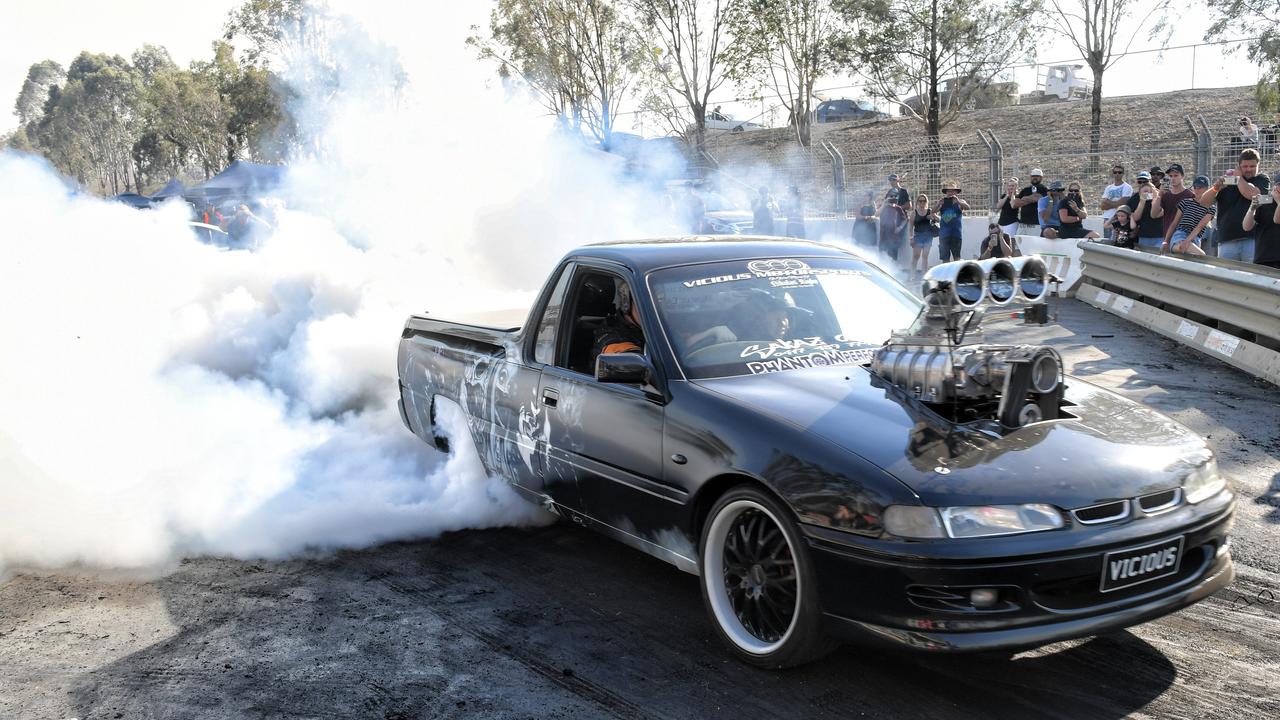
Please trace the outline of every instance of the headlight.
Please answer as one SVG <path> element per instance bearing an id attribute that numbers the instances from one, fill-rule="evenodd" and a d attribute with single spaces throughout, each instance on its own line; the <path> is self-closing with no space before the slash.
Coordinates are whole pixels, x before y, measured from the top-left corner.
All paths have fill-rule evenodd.
<path id="1" fill-rule="evenodd" d="M 890 534 L 900 537 L 918 539 L 947 537 L 936 509 L 922 506 L 889 506 L 884 513 L 884 527 Z"/>
<path id="2" fill-rule="evenodd" d="M 1220 474 L 1215 460 L 1212 459 L 1190 472 L 1183 480 L 1184 495 L 1188 503 L 1198 503 L 1214 495 L 1223 489 L 1226 484 L 1225 480 Z"/>
<path id="3" fill-rule="evenodd" d="M 1061 514 L 1055 507 L 1045 504 L 1013 505 L 947 508 L 942 510 L 943 521 L 952 538 L 977 537 L 1051 530 L 1063 527 L 1065 523 Z"/>
<path id="4" fill-rule="evenodd" d="M 892 506 L 886 509 L 884 516 L 884 530 L 895 536 L 912 539 L 981 537 L 1058 529 L 1066 525 L 1062 515 L 1054 506 L 1045 504 L 1044 504 L 935 508 L 916 506 Z"/>

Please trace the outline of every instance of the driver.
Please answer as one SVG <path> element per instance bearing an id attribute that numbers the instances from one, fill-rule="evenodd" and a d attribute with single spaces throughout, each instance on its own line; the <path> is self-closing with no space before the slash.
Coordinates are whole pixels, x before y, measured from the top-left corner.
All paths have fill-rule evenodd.
<path id="1" fill-rule="evenodd" d="M 594 368 L 596 358 L 602 354 L 629 353 L 644 353 L 644 336 L 639 324 L 639 317 L 629 287 L 625 281 L 615 280 L 614 311 L 608 315 L 603 326 L 596 331 L 591 362 Z"/>
<path id="2" fill-rule="evenodd" d="M 789 337 L 791 330 L 791 306 L 784 300 L 776 297 L 766 291 L 756 291 L 738 305 L 729 324 L 729 328 L 738 340 L 783 340 Z"/>
<path id="3" fill-rule="evenodd" d="M 749 296 L 734 306 L 729 324 L 717 325 L 692 335 L 687 339 L 687 346 L 691 351 L 718 344 L 744 340 L 780 340 L 790 338 L 792 330 L 791 304 L 763 290 L 753 290 Z"/>

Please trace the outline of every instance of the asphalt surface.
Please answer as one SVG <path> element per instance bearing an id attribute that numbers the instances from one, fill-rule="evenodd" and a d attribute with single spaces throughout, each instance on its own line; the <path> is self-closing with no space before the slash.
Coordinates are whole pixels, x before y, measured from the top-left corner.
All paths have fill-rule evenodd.
<path id="1" fill-rule="evenodd" d="M 21 573 L 0 586 L 0 716 L 7 718 L 450 718 L 775 718 L 884 717 L 919 718 L 1280 718 L 1280 389 L 1072 300 L 1064 302 L 1060 326 L 1015 329 L 1011 319 L 996 320 L 989 338 L 1052 343 L 1062 351 L 1072 373 L 1152 405 L 1211 438 L 1240 496 L 1234 547 L 1240 577 L 1232 587 L 1180 613 L 1109 636 L 1053 645 L 1005 660 L 985 657 L 922 657 L 847 646 L 821 663 L 785 672 L 759 671 L 730 659 L 711 633 L 694 576 L 567 523 L 540 528 L 458 532 L 430 542 L 397 543 L 362 551 L 281 562 L 194 558 L 158 580 L 71 573 Z"/>

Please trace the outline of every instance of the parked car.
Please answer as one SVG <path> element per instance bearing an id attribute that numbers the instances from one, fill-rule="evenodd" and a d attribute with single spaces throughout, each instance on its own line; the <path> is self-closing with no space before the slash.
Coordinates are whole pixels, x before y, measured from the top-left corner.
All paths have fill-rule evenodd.
<path id="1" fill-rule="evenodd" d="M 450 321 L 417 313 L 406 321 L 397 352 L 401 421 L 417 436 L 446 450 L 454 440 L 440 429 L 441 412 L 462 417 L 485 467 L 533 502 L 698 576 L 705 606 L 716 631 L 737 658 L 764 667 L 785 667 L 814 659 L 851 637 L 921 651 L 1008 651 L 1112 631 L 1181 609 L 1228 585 L 1234 577 L 1228 537 L 1236 501 L 1205 440 L 1174 420 L 1110 391 L 1066 375 L 1052 346 L 982 345 L 975 315 L 985 306 L 1043 301 L 1049 276 L 1039 257 L 945 263 L 926 274 L 923 303 L 887 273 L 836 246 L 771 238 L 719 241 L 672 239 L 592 245 L 570 252 L 551 275 L 525 319 Z"/>
<path id="2" fill-rule="evenodd" d="M 743 120 L 738 120 L 725 113 L 718 106 L 704 116 L 704 125 L 707 130 L 738 132 L 747 130 L 762 129 L 764 125 Z"/>
<path id="3" fill-rule="evenodd" d="M 747 234 L 751 231 L 753 224 L 753 216 L 750 211 L 741 209 L 722 194 L 715 192 L 707 192 L 702 195 L 705 206 L 704 230 L 707 234 L 722 235 Z"/>
<path id="4" fill-rule="evenodd" d="M 840 122 L 867 119 L 877 119 L 889 117 L 886 113 L 880 112 L 872 103 L 862 100 L 855 100 L 845 98 L 822 101 L 815 110 L 815 118 L 818 123 Z"/>

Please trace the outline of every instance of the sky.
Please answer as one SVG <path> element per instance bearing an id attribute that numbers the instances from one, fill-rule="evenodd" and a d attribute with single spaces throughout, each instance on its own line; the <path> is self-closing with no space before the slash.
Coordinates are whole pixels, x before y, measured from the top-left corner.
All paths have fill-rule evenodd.
<path id="1" fill-rule="evenodd" d="M 155 0 L 115 0 L 109 3 L 87 3 L 82 0 L 48 0 L 13 4 L 5 10 L 6 23 L 0 24 L 0 134 L 17 126 L 12 107 L 30 64 L 50 58 L 66 66 L 82 50 L 128 55 L 145 43 L 163 45 L 180 66 L 211 55 L 210 45 L 220 36 L 227 15 L 242 0 L 204 0 L 198 3 L 183 3 L 181 9 L 158 12 Z M 1241 69 L 1238 58 L 1227 71 L 1222 47 L 1202 47 L 1194 52 L 1195 75 L 1192 79 L 1193 52 L 1188 49 L 1123 57 L 1105 78 L 1103 95 L 1122 95 L 1172 91 L 1195 87 L 1220 87 L 1252 84 L 1258 77 L 1257 70 Z M 408 34 L 426 25 L 440 22 L 444 13 L 455 27 L 484 23 L 491 3 L 471 0 L 442 9 L 437 3 L 408 4 L 383 0 L 358 3 L 361 15 L 401 16 L 402 22 L 383 23 L 379 26 Z M 1177 26 L 1170 39 L 1170 47 L 1202 42 L 1203 29 L 1208 26 L 1208 13 L 1201 2 L 1192 2 L 1179 10 Z M 726 112 L 740 118 L 758 116 L 773 103 L 735 103 L 730 100 L 751 94 L 726 85 L 718 98 Z M 1040 62 L 1072 59 L 1079 55 L 1070 45 L 1060 40 L 1044 42 L 1037 55 Z M 859 89 L 843 87 L 857 82 L 849 78 L 833 77 L 817 84 L 830 97 L 860 97 Z M 620 118 L 620 127 L 653 135 L 657 126 L 629 112 Z M 1035 88 L 1035 69 L 1021 67 L 1012 72 L 1023 93 Z M 1135 50 L 1154 46 L 1143 36 L 1132 44 Z M 396 43 L 404 51 L 411 52 L 415 42 Z M 335 0 L 331 5 L 356 4 L 345 0 Z"/>

